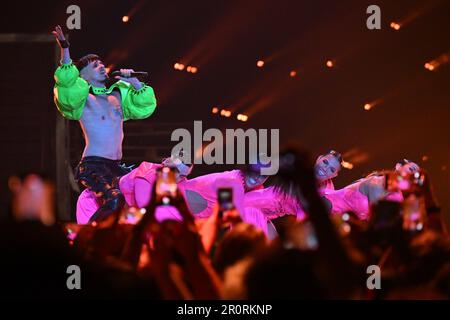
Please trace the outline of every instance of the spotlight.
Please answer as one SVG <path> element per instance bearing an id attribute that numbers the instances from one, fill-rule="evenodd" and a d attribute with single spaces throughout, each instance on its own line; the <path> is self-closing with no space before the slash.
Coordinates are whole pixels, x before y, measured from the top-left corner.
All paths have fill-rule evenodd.
<path id="1" fill-rule="evenodd" d="M 401 26 L 399 26 L 401 25 L 395 22 L 391 22 L 390 25 L 391 28 L 395 30 L 399 30 Z"/>
<path id="2" fill-rule="evenodd" d="M 342 167 L 347 169 L 349 170 L 353 169 L 354 165 L 351 163 L 346 161 L 342 161 L 341 163 Z"/>
<path id="3" fill-rule="evenodd" d="M 429 160 L 429 157 L 427 155 L 423 155 L 422 157 L 422 161 L 425 162 Z"/>
<path id="4" fill-rule="evenodd" d="M 328 60 L 326 63 L 326 65 L 328 68 L 332 68 L 334 65 L 334 64 L 332 60 Z"/>
<path id="5" fill-rule="evenodd" d="M 243 114 L 238 114 L 237 116 L 237 120 L 239 120 L 245 122 L 248 120 L 248 116 Z"/>
<path id="6" fill-rule="evenodd" d="M 364 109 L 367 111 L 371 110 L 373 106 L 372 104 L 368 103 L 367 102 L 364 106 Z"/>
<path id="7" fill-rule="evenodd" d="M 224 109 L 222 109 L 220 113 L 220 115 L 226 117 L 230 117 L 231 115 L 231 111 Z"/>
<path id="8" fill-rule="evenodd" d="M 196 73 L 198 69 L 196 68 L 198 67 L 188 66 L 187 65 L 186 71 L 192 73 Z"/>
<path id="9" fill-rule="evenodd" d="M 183 64 L 179 63 L 175 63 L 174 65 L 174 69 L 182 71 L 180 70 L 183 70 L 185 66 Z"/>
<path id="10" fill-rule="evenodd" d="M 431 63 L 426 62 L 424 66 L 427 70 L 432 71 L 435 69 L 435 66 Z"/>
<path id="11" fill-rule="evenodd" d="M 290 75 L 289 73 L 290 77 L 295 77 L 297 74 L 298 73 L 294 70 L 290 71 Z"/>
<path id="12" fill-rule="evenodd" d="M 127 23 L 129 20 L 129 16 L 126 15 L 122 17 L 122 22 Z"/>
<path id="13" fill-rule="evenodd" d="M 260 68 L 264 66 L 264 61 L 262 60 L 258 60 L 257 63 L 257 67 L 261 67 Z"/>
<path id="14" fill-rule="evenodd" d="M 212 113 L 215 114 L 216 114 L 220 111 L 219 110 L 217 107 L 213 107 L 212 109 Z"/>

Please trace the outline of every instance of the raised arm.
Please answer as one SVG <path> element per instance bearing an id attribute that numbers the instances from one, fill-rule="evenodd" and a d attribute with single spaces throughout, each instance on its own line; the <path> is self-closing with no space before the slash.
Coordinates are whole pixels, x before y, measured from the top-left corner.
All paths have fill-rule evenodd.
<path id="1" fill-rule="evenodd" d="M 58 27 L 57 25 L 52 33 L 55 37 L 58 44 L 61 50 L 61 64 L 69 64 L 71 61 L 69 49 L 69 43 L 66 39 L 62 30 L 60 26 L 58 24 Z"/>
<path id="2" fill-rule="evenodd" d="M 61 58 L 60 65 L 55 72 L 54 76 L 55 80 L 54 94 L 56 107 L 64 117 L 73 120 L 80 120 L 89 92 L 89 84 L 79 76 L 79 72 L 75 65 L 72 62 L 69 51 L 69 44 L 64 35 L 60 26 L 57 26 L 52 33 L 55 35 L 56 40 L 61 49 Z"/>

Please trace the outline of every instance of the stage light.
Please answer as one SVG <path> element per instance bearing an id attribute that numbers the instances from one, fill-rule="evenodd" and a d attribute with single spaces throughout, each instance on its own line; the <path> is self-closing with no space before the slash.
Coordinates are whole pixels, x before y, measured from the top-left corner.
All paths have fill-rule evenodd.
<path id="1" fill-rule="evenodd" d="M 196 68 L 198 67 L 188 66 L 187 65 L 186 71 L 192 73 L 196 73 L 198 69 Z"/>
<path id="2" fill-rule="evenodd" d="M 391 22 L 390 25 L 391 28 L 395 30 L 399 30 L 401 26 L 399 26 L 401 25 L 395 22 Z"/>
<path id="3" fill-rule="evenodd" d="M 431 63 L 426 62 L 424 66 L 427 70 L 432 71 L 435 69 L 435 66 Z"/>
<path id="4" fill-rule="evenodd" d="M 349 170 L 353 169 L 354 165 L 351 163 L 346 161 L 342 161 L 341 164 L 342 167 Z"/>
<path id="5" fill-rule="evenodd" d="M 111 69 L 108 65 L 108 67 L 105 67 L 106 74 L 107 72 L 108 74 L 111 70 Z"/>
<path id="6" fill-rule="evenodd" d="M 213 107 L 212 109 L 212 113 L 215 114 L 216 114 L 220 111 L 219 110 L 217 107 Z"/>
<path id="7" fill-rule="evenodd" d="M 326 65 L 328 68 L 332 68 L 334 65 L 333 61 L 331 60 L 327 60 Z"/>
<path id="8" fill-rule="evenodd" d="M 226 117 L 230 117 L 231 115 L 231 111 L 224 109 L 222 109 L 220 113 L 220 115 Z"/>
<path id="9" fill-rule="evenodd" d="M 127 23 L 129 20 L 129 16 L 126 15 L 122 17 L 122 22 Z"/>
<path id="10" fill-rule="evenodd" d="M 371 105 L 373 104 L 367 103 L 364 105 L 364 109 L 367 111 L 371 110 L 373 106 Z"/>
<path id="11" fill-rule="evenodd" d="M 290 75 L 289 73 L 290 77 L 295 77 L 297 74 L 298 73 L 294 70 L 290 71 Z"/>
<path id="12" fill-rule="evenodd" d="M 260 68 L 264 66 L 264 61 L 262 60 L 258 60 L 257 63 L 257 67 L 261 67 Z"/>
<path id="13" fill-rule="evenodd" d="M 427 155 L 423 155 L 425 156 L 422 156 L 422 161 L 425 162 L 429 160 L 429 157 Z"/>
<path id="14" fill-rule="evenodd" d="M 237 116 L 237 120 L 239 120 L 245 122 L 248 120 L 248 116 L 243 114 L 238 114 Z"/>
<path id="15" fill-rule="evenodd" d="M 450 52 L 448 52 L 442 54 L 436 58 L 424 64 L 425 69 L 429 70 L 430 71 L 435 71 L 442 66 L 450 62 Z"/>
<path id="16" fill-rule="evenodd" d="M 179 63 L 175 63 L 174 65 L 174 69 L 182 71 L 180 70 L 183 70 L 185 66 L 183 64 Z"/>

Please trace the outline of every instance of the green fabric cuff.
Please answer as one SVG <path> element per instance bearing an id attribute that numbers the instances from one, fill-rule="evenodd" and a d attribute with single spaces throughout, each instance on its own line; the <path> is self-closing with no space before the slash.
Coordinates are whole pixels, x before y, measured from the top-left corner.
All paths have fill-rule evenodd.
<path id="1" fill-rule="evenodd" d="M 144 83 L 141 82 L 142 87 L 138 90 L 135 89 L 134 86 L 131 85 L 132 88 L 131 93 L 131 94 L 135 95 L 139 95 L 145 92 L 149 86 Z"/>
<path id="2" fill-rule="evenodd" d="M 70 59 L 69 63 L 65 64 L 61 61 L 63 60 L 60 60 L 60 65 L 59 67 L 63 69 L 67 69 L 71 67 L 73 65 L 73 61 L 71 60 Z"/>

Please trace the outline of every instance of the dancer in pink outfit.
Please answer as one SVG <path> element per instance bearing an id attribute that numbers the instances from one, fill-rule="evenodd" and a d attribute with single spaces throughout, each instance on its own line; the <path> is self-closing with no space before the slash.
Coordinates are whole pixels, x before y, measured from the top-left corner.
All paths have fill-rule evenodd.
<path id="1" fill-rule="evenodd" d="M 149 203 L 153 185 L 156 178 L 156 170 L 163 166 L 175 167 L 178 171 L 177 180 L 178 188 L 185 199 L 189 208 L 196 218 L 207 218 L 212 215 L 214 206 L 217 202 L 217 192 L 220 187 L 227 187 L 233 189 L 233 201 L 236 208 L 241 214 L 243 221 L 253 224 L 260 228 L 267 229 L 267 221 L 259 214 L 253 214 L 244 210 L 244 192 L 259 188 L 267 178 L 252 174 L 247 174 L 240 170 L 235 170 L 205 175 L 189 180 L 185 178 L 190 172 L 192 168 L 173 158 L 166 158 L 161 165 L 147 162 L 143 162 L 140 166 L 121 178 L 119 184 L 120 190 L 124 194 L 127 205 L 140 208 L 144 207 Z M 88 222 L 91 215 L 99 205 L 93 194 L 88 191 L 83 191 L 78 200 L 77 207 L 77 219 L 78 223 L 83 224 Z M 175 208 L 168 206 L 162 206 L 157 209 L 156 216 L 158 220 L 173 219 L 178 220 L 182 219 Z"/>
<path id="2" fill-rule="evenodd" d="M 370 206 L 382 199 L 398 202 L 403 201 L 403 196 L 401 192 L 389 192 L 386 190 L 385 171 L 380 172 L 375 172 L 340 190 L 325 192 L 323 195 L 331 207 L 331 214 L 341 214 L 347 212 L 353 212 L 362 220 L 366 220 L 369 218 Z M 402 174 L 408 174 L 420 171 L 419 166 L 413 162 L 406 159 L 396 164 L 395 169 L 398 172 Z"/>
<path id="3" fill-rule="evenodd" d="M 269 221 L 286 215 L 294 215 L 300 221 L 305 219 L 306 215 L 298 201 L 291 196 L 277 191 L 274 187 L 269 187 L 260 190 L 256 190 L 245 194 L 244 204 L 245 212 L 261 219 L 265 219 L 265 222 L 261 221 L 258 224 L 266 227 L 271 225 Z M 342 156 L 337 152 L 332 150 L 326 154 L 319 156 L 316 161 L 314 169 L 319 191 L 322 195 L 330 192 L 334 192 L 334 187 L 332 179 L 336 177 L 341 169 Z M 266 231 L 262 228 L 267 233 Z"/>
<path id="4" fill-rule="evenodd" d="M 326 154 L 319 156 L 316 161 L 314 169 L 317 180 L 319 184 L 319 190 L 321 193 L 327 190 L 335 190 L 334 185 L 332 181 L 337 176 L 339 172 L 342 168 L 341 164 L 342 162 L 342 158 L 341 154 L 333 150 L 331 150 Z"/>
<path id="5" fill-rule="evenodd" d="M 141 208 L 146 206 L 150 201 L 153 186 L 156 179 L 156 170 L 164 166 L 175 167 L 177 170 L 177 183 L 182 183 L 193 168 L 184 164 L 174 158 L 165 158 L 161 164 L 157 164 L 148 162 L 142 162 L 138 167 L 122 177 L 119 182 L 119 187 L 125 198 L 126 204 L 130 207 L 134 207 Z M 77 202 L 77 223 L 84 224 L 88 223 L 91 216 L 100 205 L 93 192 L 86 189 L 80 195 Z M 178 220 L 182 219 L 175 208 L 167 206 L 158 208 L 156 214 L 157 220 L 163 220 L 167 218 Z"/>

